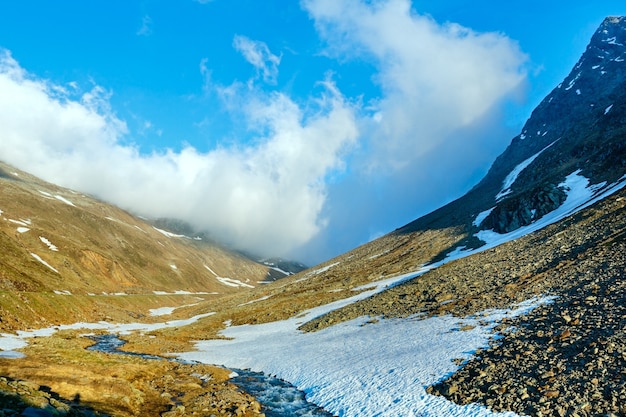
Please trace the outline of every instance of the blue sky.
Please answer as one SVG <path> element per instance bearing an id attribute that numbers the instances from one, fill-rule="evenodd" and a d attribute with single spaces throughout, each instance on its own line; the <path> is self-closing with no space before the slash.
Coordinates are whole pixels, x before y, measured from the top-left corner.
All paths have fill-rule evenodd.
<path id="1" fill-rule="evenodd" d="M 314 264 L 390 231 L 463 194 L 481 178 L 497 155 L 505 148 L 539 101 L 569 73 L 604 16 L 626 14 L 624 1 L 528 1 L 515 3 L 490 1 L 328 0 L 277 1 L 269 0 L 22 1 L 0 4 L 0 126 L 0 159 L 48 180 L 86 192 L 148 217 L 180 217 L 231 245 L 263 255 L 282 255 Z"/>

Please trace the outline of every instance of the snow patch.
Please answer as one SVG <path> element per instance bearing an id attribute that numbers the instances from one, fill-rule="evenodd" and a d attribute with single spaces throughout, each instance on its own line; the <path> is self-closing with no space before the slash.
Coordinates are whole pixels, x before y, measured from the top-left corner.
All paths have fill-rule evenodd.
<path id="1" fill-rule="evenodd" d="M 30 229 L 26 227 L 20 227 L 22 226 L 16 228 L 17 232 L 22 233 L 28 232 Z"/>
<path id="2" fill-rule="evenodd" d="M 223 284 L 232 287 L 241 287 L 254 288 L 254 286 L 248 284 L 236 279 L 221 277 L 216 273 L 208 266 L 205 263 L 204 267 L 213 274 L 218 281 Z"/>
<path id="3" fill-rule="evenodd" d="M 72 202 L 63 197 L 59 195 L 56 195 L 53 197 L 60 201 L 66 204 L 71 206 L 76 207 Z"/>
<path id="4" fill-rule="evenodd" d="M 269 296 L 264 296 L 254 300 L 252 300 L 248 302 L 241 304 L 237 305 L 239 306 L 243 306 L 266 300 L 272 297 L 270 296 L 272 295 L 267 295 Z"/>
<path id="5" fill-rule="evenodd" d="M 157 290 L 153 291 L 154 296 L 155 295 L 165 296 L 170 295 L 215 295 L 220 293 L 214 292 L 191 292 L 183 290 L 178 290 L 174 292 L 170 293 L 165 291 L 156 291 Z"/>
<path id="6" fill-rule="evenodd" d="M 236 279 L 229 278 L 216 276 L 216 279 L 221 283 L 227 286 L 234 287 L 239 287 L 254 288 L 254 286 L 248 284 Z"/>
<path id="7" fill-rule="evenodd" d="M 214 311 L 194 316 L 188 319 L 170 321 L 159 323 L 130 323 L 120 324 L 110 323 L 102 321 L 97 323 L 87 323 L 81 322 L 68 325 L 59 325 L 52 327 L 26 331 L 17 331 L 16 334 L 10 334 L 4 333 L 0 334 L 0 350 L 4 351 L 7 355 L 1 355 L 5 357 L 13 351 L 28 346 L 27 339 L 38 337 L 48 337 L 54 334 L 58 331 L 69 330 L 102 330 L 122 335 L 137 331 L 144 332 L 148 332 L 165 328 L 180 327 L 192 324 L 203 318 L 213 315 Z"/>
<path id="8" fill-rule="evenodd" d="M 39 238 L 41 241 L 43 243 L 48 246 L 48 248 L 52 251 L 58 251 L 58 247 L 53 244 L 46 238 L 41 236 L 39 236 Z"/>
<path id="9" fill-rule="evenodd" d="M 566 177 L 565 181 L 558 186 L 565 188 L 567 196 L 563 204 L 556 209 L 530 224 L 505 234 L 501 234 L 497 233 L 492 230 L 483 230 L 474 235 L 487 244 L 478 249 L 481 251 L 518 238 L 543 228 L 577 212 L 605 198 L 626 186 L 626 175 L 617 182 L 613 184 L 608 185 L 604 182 L 599 184 L 590 185 L 588 179 L 580 174 L 581 170 L 577 170 Z"/>
<path id="10" fill-rule="evenodd" d="M 169 238 L 188 238 L 184 235 L 180 234 L 175 234 L 171 232 L 166 231 L 153 226 L 154 229 L 165 236 Z"/>
<path id="11" fill-rule="evenodd" d="M 512 192 L 510 188 L 517 179 L 521 172 L 527 167 L 539 156 L 546 150 L 556 143 L 558 139 L 553 142 L 538 152 L 522 162 L 515 167 L 507 176 L 504 180 L 502 188 L 500 192 L 496 196 L 497 201 L 501 199 Z"/>
<path id="12" fill-rule="evenodd" d="M 580 77 L 582 74 L 582 72 L 578 72 L 576 76 L 569 82 L 568 87 L 565 88 L 565 90 L 569 90 L 573 88 L 576 82 Z"/>
<path id="13" fill-rule="evenodd" d="M 172 314 L 175 309 L 177 309 L 174 307 L 161 307 L 163 308 L 150 309 L 149 312 L 151 316 L 157 316 L 168 315 Z"/>
<path id="14" fill-rule="evenodd" d="M 31 253 L 32 256 L 41 263 L 53 271 L 57 273 L 59 273 L 60 272 L 44 260 L 38 255 L 34 253 Z"/>
<path id="15" fill-rule="evenodd" d="M 473 222 L 473 226 L 479 227 L 483 221 L 487 218 L 496 207 L 495 206 L 478 214 Z"/>
<path id="16" fill-rule="evenodd" d="M 209 271 L 215 276 L 218 277 L 218 276 L 210 267 L 205 264 L 204 267 Z"/>
<path id="17" fill-rule="evenodd" d="M 335 262 L 324 267 L 319 268 L 315 270 L 309 272 L 302 277 L 295 281 L 296 282 L 304 281 L 314 275 L 317 275 L 325 272 L 329 270 L 335 266 L 339 264 L 339 262 Z"/>
<path id="18" fill-rule="evenodd" d="M 292 273 L 287 271 L 283 270 L 280 268 L 274 266 L 270 266 L 268 265 L 269 268 L 285 275 L 286 276 L 292 275 Z"/>
<path id="19" fill-rule="evenodd" d="M 72 295 L 72 293 L 70 291 L 66 290 L 54 290 L 53 292 L 58 295 Z"/>
<path id="20" fill-rule="evenodd" d="M 178 270 L 178 267 L 174 264 L 170 264 L 170 268 L 174 270 Z"/>
<path id="21" fill-rule="evenodd" d="M 602 41 L 613 45 L 623 46 L 623 44 L 617 42 L 616 37 L 612 37 Z"/>
<path id="22" fill-rule="evenodd" d="M 158 316 L 169 315 L 173 313 L 176 309 L 184 307 L 188 307 L 193 306 L 198 304 L 196 303 L 194 304 L 187 304 L 182 306 L 176 307 L 165 307 L 153 309 L 150 309 L 149 312 L 151 316 Z"/>
<path id="23" fill-rule="evenodd" d="M 605 110 L 604 113 L 605 115 L 610 112 L 613 106 L 613 104 L 609 105 Z"/>

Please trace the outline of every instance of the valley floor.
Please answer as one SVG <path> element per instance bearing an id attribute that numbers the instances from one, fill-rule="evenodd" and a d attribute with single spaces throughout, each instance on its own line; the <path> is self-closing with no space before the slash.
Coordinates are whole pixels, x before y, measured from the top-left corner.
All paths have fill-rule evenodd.
<path id="1" fill-rule="evenodd" d="M 626 265 L 626 199 L 622 191 L 594 206 L 534 233 L 483 251 L 454 253 L 446 262 L 417 272 L 371 284 L 371 288 L 354 288 L 354 296 L 282 320 L 256 325 L 227 326 L 220 334 L 231 339 L 197 342 L 195 351 L 178 354 L 181 358 L 272 373 L 293 383 L 306 392 L 309 399 L 339 416 L 451 416 L 510 415 L 604 415 L 626 413 L 626 381 L 625 290 L 623 275 Z M 230 402 L 227 396 L 239 392 L 229 384 L 225 369 L 207 367 L 203 374 L 212 374 L 211 380 L 199 378 L 196 368 L 177 367 L 173 364 L 154 366 L 84 350 L 87 339 L 77 337 L 79 330 L 68 328 L 49 337 L 30 338 L 29 346 L 20 350 L 26 358 L 0 359 L 0 375 L 46 386 L 70 402 L 79 393 L 80 403 L 114 415 L 141 415 L 146 406 L 153 407 L 154 415 L 183 415 L 190 410 L 176 409 L 209 394 L 205 409 Z M 239 415 L 259 415 L 253 399 L 239 393 L 241 404 L 249 404 Z M 157 332 L 156 337 L 144 336 L 146 346 L 161 343 Z M 271 298 L 257 299 L 255 305 L 273 302 Z M 235 408 L 224 412 L 237 416 Z"/>

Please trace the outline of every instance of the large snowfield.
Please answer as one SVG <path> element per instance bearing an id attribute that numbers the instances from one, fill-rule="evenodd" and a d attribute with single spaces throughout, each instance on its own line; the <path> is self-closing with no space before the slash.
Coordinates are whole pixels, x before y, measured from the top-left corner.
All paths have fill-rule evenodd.
<path id="1" fill-rule="evenodd" d="M 459 369 L 453 359 L 468 359 L 479 347 L 485 347 L 493 336 L 492 327 L 504 317 L 511 317 L 526 312 L 547 299 L 527 302 L 513 310 L 488 311 L 475 317 L 461 319 L 450 316 L 443 317 L 375 320 L 361 318 L 336 325 L 314 333 L 302 333 L 296 329 L 302 322 L 337 307 L 330 305 L 314 309 L 303 315 L 283 321 L 259 325 L 247 325 L 226 328 L 221 334 L 232 340 L 197 341 L 197 351 L 180 354 L 179 358 L 211 364 L 218 363 L 228 367 L 249 369 L 268 373 L 290 382 L 306 393 L 308 400 L 339 416 L 477 416 L 516 415 L 512 413 L 496 414 L 479 405 L 459 406 L 443 398 L 427 394 L 425 388 Z M 464 327 L 476 326 L 468 330 L 459 330 Z"/>
<path id="2" fill-rule="evenodd" d="M 402 319 L 388 319 L 364 317 L 332 326 L 314 333 L 304 333 L 296 329 L 299 325 L 320 315 L 367 297 L 406 280 L 411 279 L 452 260 L 461 258 L 522 236 L 555 222 L 623 188 L 624 178 L 616 184 L 589 185 L 589 181 L 575 171 L 560 185 L 567 191 L 567 199 L 560 208 L 529 225 L 505 235 L 483 230 L 476 235 L 487 244 L 476 250 L 457 249 L 441 262 L 406 274 L 375 283 L 353 297 L 315 308 L 287 320 L 259 325 L 229 326 L 221 334 L 230 340 L 197 341 L 196 350 L 177 355 L 182 359 L 272 374 L 293 384 L 306 393 L 308 400 L 339 416 L 512 416 L 513 413 L 498 414 L 476 404 L 459 406 L 443 398 L 426 394 L 426 388 L 458 370 L 457 359 L 468 360 L 479 348 L 486 347 L 495 336 L 492 328 L 504 318 L 526 313 L 541 303 L 550 302 L 550 298 L 530 300 L 510 310 L 494 310 L 461 319 L 449 316 L 427 318 L 418 316 Z M 182 326 L 202 318 L 210 313 L 183 321 L 172 321 L 159 324 L 141 324 L 79 323 L 51 328 L 0 335 L 0 357 L 22 357 L 20 349 L 27 345 L 29 337 L 46 337 L 61 329 L 105 329 L 112 333 L 139 332 L 165 327 Z M 171 309 L 156 309 L 153 315 L 166 315 Z"/>

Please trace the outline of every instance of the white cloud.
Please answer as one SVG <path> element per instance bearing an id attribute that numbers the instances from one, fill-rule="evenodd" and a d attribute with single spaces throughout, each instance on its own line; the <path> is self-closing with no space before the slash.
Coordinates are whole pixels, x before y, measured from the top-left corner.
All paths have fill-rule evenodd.
<path id="1" fill-rule="evenodd" d="M 272 54 L 269 48 L 264 42 L 252 40 L 244 36 L 238 35 L 234 37 L 233 45 L 243 56 L 246 60 L 256 68 L 257 72 L 257 76 L 261 76 L 264 81 L 270 84 L 275 84 L 278 76 L 278 67 L 282 57 Z"/>
<path id="2" fill-rule="evenodd" d="M 316 28 L 328 45 L 326 53 L 340 59 L 364 58 L 373 62 L 379 71 L 374 80 L 382 87 L 383 95 L 376 104 L 368 129 L 372 133 L 370 139 L 376 158 L 368 162 L 373 167 L 385 166 L 390 169 L 399 169 L 418 160 L 459 130 L 478 121 L 500 104 L 501 100 L 521 86 L 526 76 L 523 66 L 526 58 L 514 41 L 499 33 L 478 33 L 454 23 L 439 24 L 429 17 L 414 13 L 409 0 L 379 0 L 375 1 L 353 0 L 303 0 L 302 4 L 315 21 Z"/>
<path id="3" fill-rule="evenodd" d="M 325 83 L 325 91 L 316 101 L 316 110 L 306 113 L 288 97 L 281 93 L 265 94 L 248 87 L 234 85 L 247 121 L 260 132 L 254 144 L 222 147 L 204 154 L 189 146 L 177 153 L 171 150 L 142 156 L 135 147 L 122 145 L 121 140 L 128 132 L 125 124 L 116 117 L 109 106 L 106 91 L 97 86 L 77 101 L 61 95 L 59 87 L 30 75 L 5 51 L 0 57 L 0 124 L 3 128 L 0 143 L 0 159 L 56 183 L 96 195 L 119 206 L 153 217 L 165 216 L 183 218 L 197 227 L 206 229 L 237 247 L 268 255 L 284 253 L 309 241 L 326 224 L 320 214 L 326 198 L 325 177 L 342 167 L 342 152 L 356 140 L 357 130 L 353 110 L 330 82 Z"/>
<path id="4" fill-rule="evenodd" d="M 141 26 L 136 33 L 137 35 L 142 36 L 149 36 L 152 34 L 152 30 L 153 22 L 150 16 L 147 15 L 142 18 L 142 22 Z"/>

